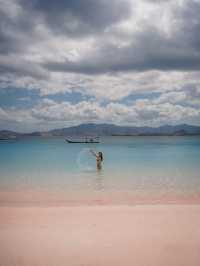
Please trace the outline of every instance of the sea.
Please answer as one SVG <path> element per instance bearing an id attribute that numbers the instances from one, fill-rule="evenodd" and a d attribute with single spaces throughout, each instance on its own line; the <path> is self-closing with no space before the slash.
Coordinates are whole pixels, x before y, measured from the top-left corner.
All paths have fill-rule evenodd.
<path id="1" fill-rule="evenodd" d="M 146 203 L 158 203 L 164 199 L 167 202 L 175 202 L 179 199 L 183 200 L 196 199 L 200 198 L 200 136 L 109 136 L 111 137 L 100 137 L 100 143 L 94 144 L 79 144 L 67 143 L 64 137 L 34 137 L 20 138 L 16 140 L 7 140 L 0 141 L 0 204 L 10 203 L 47 202 L 65 204 L 78 204 L 83 201 L 87 204 L 95 203 L 102 204 L 114 203 L 123 204 Z M 91 154 L 91 149 L 95 152 L 101 151 L 103 155 L 102 170 L 97 170 L 95 157 Z"/>

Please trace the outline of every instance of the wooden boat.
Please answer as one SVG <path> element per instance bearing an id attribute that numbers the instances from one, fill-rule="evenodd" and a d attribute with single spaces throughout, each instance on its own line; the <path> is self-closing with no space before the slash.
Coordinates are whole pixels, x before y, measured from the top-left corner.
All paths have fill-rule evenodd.
<path id="1" fill-rule="evenodd" d="M 83 140 L 76 140 L 64 139 L 69 143 L 84 143 L 91 144 L 100 143 L 99 138 L 97 137 L 95 138 L 86 138 Z"/>

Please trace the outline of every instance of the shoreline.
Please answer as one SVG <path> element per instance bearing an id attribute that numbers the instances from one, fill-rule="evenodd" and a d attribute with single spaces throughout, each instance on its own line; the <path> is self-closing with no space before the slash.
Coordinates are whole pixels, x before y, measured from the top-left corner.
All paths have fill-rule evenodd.
<path id="1" fill-rule="evenodd" d="M 172 192 L 166 193 L 157 193 L 156 191 L 152 191 L 149 193 L 143 193 L 140 191 L 97 191 L 64 191 L 60 190 L 56 191 L 43 190 L 24 190 L 0 191 L 0 207 L 5 206 L 37 206 L 48 206 L 52 207 L 59 206 L 63 206 L 67 207 L 74 206 L 116 206 L 121 205 L 125 206 L 146 205 L 200 205 L 200 193 L 184 193 L 186 192 L 176 193 Z"/>

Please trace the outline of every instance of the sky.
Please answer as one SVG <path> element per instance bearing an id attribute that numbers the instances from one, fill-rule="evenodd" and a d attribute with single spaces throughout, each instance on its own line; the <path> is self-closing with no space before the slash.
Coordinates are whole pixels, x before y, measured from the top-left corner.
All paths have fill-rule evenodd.
<path id="1" fill-rule="evenodd" d="M 158 126 L 166 124 L 183 124 L 200 125 L 200 0 L 59 0 L 55 1 L 41 0 L 0 0 L 0 130 L 5 129 L 26 132 L 72 126 L 82 123 L 113 123 L 119 125 L 144 126 Z"/>

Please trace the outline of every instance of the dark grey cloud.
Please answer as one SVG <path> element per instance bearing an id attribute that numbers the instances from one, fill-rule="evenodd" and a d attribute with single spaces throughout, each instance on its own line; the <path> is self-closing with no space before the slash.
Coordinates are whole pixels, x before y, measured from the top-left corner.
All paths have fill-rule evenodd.
<path id="1" fill-rule="evenodd" d="M 34 43 L 40 42 L 36 29 L 38 24 L 42 23 L 46 23 L 47 31 L 53 29 L 51 37 L 56 39 L 55 31 L 65 38 L 85 38 L 88 34 L 92 34 L 95 42 L 95 49 L 90 50 L 79 57 L 81 59 L 74 61 L 67 59 L 63 62 L 58 62 L 57 58 L 50 61 L 44 60 L 42 65 L 38 65 L 38 72 L 41 71 L 41 77 L 45 74 L 44 67 L 46 71 L 59 72 L 68 72 L 88 74 L 97 74 L 113 72 L 159 70 L 166 71 L 170 70 L 191 71 L 200 69 L 200 39 L 199 35 L 200 25 L 200 2 L 184 0 L 182 7 L 177 4 L 177 8 L 171 10 L 171 15 L 175 21 L 174 27 L 170 36 L 157 27 L 147 23 L 140 25 L 141 28 L 128 37 L 128 43 L 125 47 L 120 45 L 120 41 L 110 43 L 109 38 L 115 37 L 116 32 L 111 30 L 108 34 L 102 34 L 103 31 L 113 25 L 128 18 L 131 14 L 130 1 L 116 0 L 109 1 L 105 0 L 62 0 L 58 1 L 36 0 L 29 1 L 21 0 L 14 1 L 22 9 L 22 14 L 17 16 L 12 16 L 4 9 L 0 7 L 0 53 L 11 57 L 0 63 L 0 73 L 16 72 L 20 72 L 25 75 L 29 73 L 33 75 L 37 68 L 36 63 L 32 63 L 34 71 L 31 70 L 31 61 L 30 65 L 25 59 L 21 59 L 12 65 L 13 55 L 25 54 L 31 44 L 33 48 Z M 158 1 L 144 0 L 159 5 L 170 3 L 172 1 Z M 19 68 L 15 65 L 19 61 Z M 123 42 L 123 33 L 120 40 Z"/>
<path id="2" fill-rule="evenodd" d="M 1 4 L 0 9 L 0 54 L 4 54 L 15 53 L 24 51 L 26 46 L 31 42 L 29 41 L 33 42 L 33 38 L 30 37 L 32 36 L 34 31 L 34 27 L 36 26 L 37 20 L 35 16 L 27 10 L 23 9 L 19 4 L 17 0 L 16 2 L 16 7 L 14 4 L 10 3 L 10 8 L 17 9 L 19 9 L 19 14 L 9 14 L 9 10 L 6 6 L 6 4 L 5 3 L 5 8 L 3 8 L 3 4 Z"/>
<path id="3" fill-rule="evenodd" d="M 200 1 L 187 1 L 187 4 L 182 7 L 183 8 L 179 10 L 178 9 L 176 13 L 177 19 L 179 23 L 179 31 L 177 35 L 177 38 L 181 41 L 187 46 L 197 52 L 200 52 L 200 14 Z"/>
<path id="4" fill-rule="evenodd" d="M 135 35 L 134 42 L 125 47 L 120 47 L 113 45 L 103 44 L 92 54 L 86 56 L 77 62 L 71 62 L 68 60 L 62 63 L 52 62 L 45 63 L 44 66 L 51 71 L 72 72 L 88 74 L 99 74 L 109 72 L 143 71 L 152 70 L 160 70 L 167 71 L 172 70 L 187 71 L 200 70 L 200 55 L 192 46 L 190 47 L 181 40 L 180 41 L 175 38 L 169 39 L 154 28 L 147 27 L 145 31 Z"/>
<path id="5" fill-rule="evenodd" d="M 19 76 L 30 76 L 38 79 L 42 79 L 48 76 L 47 70 L 44 69 L 39 65 L 31 60 L 24 59 L 30 46 L 37 42 L 37 33 L 35 32 L 35 28 L 37 24 L 37 15 L 21 7 L 18 0 L 10 2 L 3 1 L 0 7 L 0 75 L 13 74 Z"/>
<path id="6" fill-rule="evenodd" d="M 1 57 L 0 55 L 0 75 L 9 74 L 13 74 L 19 76 L 30 76 L 37 79 L 43 79 L 47 78 L 49 74 L 48 73 L 47 71 L 37 64 L 26 60 L 21 59 L 20 61 L 19 59 L 17 60 L 16 61 L 15 56 L 5 57 Z"/>
<path id="7" fill-rule="evenodd" d="M 121 47 L 117 44 L 108 44 L 102 39 L 101 43 L 94 52 L 83 57 L 77 62 L 71 62 L 68 60 L 62 63 L 54 62 L 45 63 L 45 67 L 51 71 L 76 72 L 76 73 L 93 74 L 121 71 L 133 71 L 160 70 L 166 71 L 171 70 L 187 71 L 200 70 L 200 15 L 200 2 L 194 1 L 185 1 L 183 6 L 178 6 L 172 13 L 173 17 L 176 22 L 170 36 L 157 28 L 149 25 L 142 25 L 142 29 L 138 33 L 134 33 L 134 36 L 130 36 L 130 44 L 124 47 Z M 156 1 L 160 3 L 164 1 Z"/>
<path id="8" fill-rule="evenodd" d="M 109 1 L 105 0 L 100 0 L 96 1 L 90 0 L 79 1 L 81 0 L 65 1 L 64 0 L 56 1 L 35 0 L 31 1 L 18 0 L 11 2 L 3 1 L 0 7 L 0 54 L 7 58 L 0 59 L 0 71 L 1 75 L 5 73 L 15 73 L 24 76 L 43 77 L 47 74 L 40 64 L 37 71 L 36 63 L 19 58 L 22 55 L 26 55 L 29 48 L 40 42 L 42 37 L 38 35 L 37 28 L 38 24 L 43 24 L 46 28 L 47 32 L 53 30 L 53 36 L 55 32 L 70 38 L 81 38 L 89 35 L 90 34 L 97 34 L 113 24 L 126 18 L 131 14 L 128 1 L 116 0 Z"/>
<path id="9" fill-rule="evenodd" d="M 158 4 L 171 2 L 174 0 L 144 0 L 145 2 L 153 4 Z"/>
<path id="10" fill-rule="evenodd" d="M 15 42 L 15 38 L 14 40 L 13 36 L 9 36 L 2 28 L 2 23 L 0 18 L 0 54 L 6 54 L 10 52 L 10 51 L 14 51 L 16 52 L 18 47 L 17 46 Z"/>
<path id="11" fill-rule="evenodd" d="M 95 34 L 100 31 L 102 31 L 111 25 L 120 21 L 126 18 L 131 15 L 130 2 L 126 0 L 114 0 L 110 1 L 104 0 L 61 0 L 57 1 L 39 0 L 34 0 L 29 2 L 22 0 L 21 2 L 26 5 L 28 9 L 32 9 L 35 12 L 40 14 L 45 20 L 49 28 L 60 34 L 66 34 L 75 37 L 81 37 L 88 34 Z"/>

